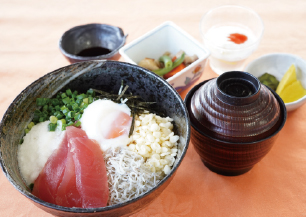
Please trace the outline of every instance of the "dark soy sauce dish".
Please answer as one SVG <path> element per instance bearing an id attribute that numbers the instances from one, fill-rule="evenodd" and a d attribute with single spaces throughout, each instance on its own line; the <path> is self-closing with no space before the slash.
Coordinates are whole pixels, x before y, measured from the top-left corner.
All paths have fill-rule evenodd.
<path id="1" fill-rule="evenodd" d="M 273 91 L 260 83 L 258 79 L 249 73 L 237 71 L 223 73 L 217 78 L 205 81 L 192 88 L 185 98 L 185 102 L 190 117 L 191 127 L 191 140 L 197 152 L 200 156 L 203 162 L 210 170 L 219 174 L 231 176 L 243 174 L 248 171 L 268 153 L 276 139 L 286 120 L 286 108 L 280 97 Z"/>
<path id="2" fill-rule="evenodd" d="M 123 31 L 121 28 L 105 24 L 89 24 L 85 25 L 77 26 L 70 29 L 63 34 L 59 42 L 59 46 L 60 50 L 69 62 L 72 63 L 91 60 L 100 60 L 104 59 L 111 60 L 118 60 L 120 57 L 119 50 L 125 43 L 127 35 L 124 35 Z"/>

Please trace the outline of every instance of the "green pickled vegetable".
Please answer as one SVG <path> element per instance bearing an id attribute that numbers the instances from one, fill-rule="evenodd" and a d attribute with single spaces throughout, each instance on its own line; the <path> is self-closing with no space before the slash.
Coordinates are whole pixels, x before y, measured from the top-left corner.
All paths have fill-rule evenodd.
<path id="1" fill-rule="evenodd" d="M 160 57 L 159 60 L 161 62 L 164 64 L 164 68 L 167 68 L 172 67 L 173 63 L 170 57 L 166 55 L 164 55 Z"/>
<path id="2" fill-rule="evenodd" d="M 276 91 L 277 87 L 279 83 L 279 82 L 276 78 L 276 77 L 268 73 L 264 73 L 263 75 L 258 78 L 262 84 L 263 84 L 269 87 L 273 90 Z"/>
<path id="3" fill-rule="evenodd" d="M 180 65 L 180 64 L 184 62 L 185 57 L 185 53 L 182 53 L 181 57 L 176 59 L 173 63 L 173 69 Z"/>

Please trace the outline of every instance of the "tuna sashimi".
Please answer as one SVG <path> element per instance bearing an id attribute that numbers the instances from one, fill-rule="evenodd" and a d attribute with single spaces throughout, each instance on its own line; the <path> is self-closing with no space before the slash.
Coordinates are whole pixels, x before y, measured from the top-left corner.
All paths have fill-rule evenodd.
<path id="1" fill-rule="evenodd" d="M 93 141 L 87 138 L 86 134 L 83 130 L 73 127 L 67 127 L 65 137 L 58 150 L 57 150 L 51 155 L 42 171 L 34 183 L 33 194 L 43 200 L 47 202 L 67 207 L 75 207 L 90 208 L 106 206 L 109 194 L 106 170 L 105 164 L 100 146 Z"/>
<path id="2" fill-rule="evenodd" d="M 34 187 L 32 193 L 34 195 L 47 202 L 55 204 L 55 199 L 57 194 L 57 190 L 62 179 L 64 174 L 66 164 L 68 149 L 67 132 L 61 144 L 57 150 L 55 150 L 49 158 L 43 169 L 37 178 L 34 183 Z"/>
<path id="3" fill-rule="evenodd" d="M 57 190 L 57 194 L 55 202 L 55 204 L 67 207 L 82 207 L 81 198 L 81 197 L 78 191 L 77 192 L 76 180 L 75 165 L 72 154 L 70 149 L 67 156 L 65 171 L 60 184 Z M 70 139 L 68 144 L 70 144 L 67 146 L 71 147 L 70 143 L 71 139 Z"/>
<path id="4" fill-rule="evenodd" d="M 78 180 L 77 189 L 81 196 L 82 200 L 82 204 L 83 208 L 88 208 L 101 207 L 106 206 L 108 200 L 109 192 L 107 176 L 105 163 L 103 158 L 101 149 L 98 143 L 94 142 L 93 140 L 80 138 L 74 138 L 70 139 L 71 149 L 75 165 L 76 180 Z"/>

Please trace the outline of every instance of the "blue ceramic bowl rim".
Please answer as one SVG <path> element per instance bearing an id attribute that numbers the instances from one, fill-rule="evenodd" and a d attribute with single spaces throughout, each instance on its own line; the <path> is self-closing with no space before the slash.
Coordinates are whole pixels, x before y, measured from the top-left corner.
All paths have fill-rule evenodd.
<path id="1" fill-rule="evenodd" d="M 199 133 L 204 136 L 212 140 L 223 143 L 231 145 L 237 144 L 242 145 L 246 145 L 255 144 L 269 139 L 278 134 L 279 132 L 283 127 L 285 123 L 287 118 L 287 114 L 285 105 L 283 101 L 272 89 L 265 85 L 273 94 L 276 98 L 279 103 L 281 112 L 281 117 L 283 117 L 282 123 L 281 123 L 279 127 L 274 133 L 267 137 L 263 139 L 250 142 L 231 142 L 225 141 L 218 139 L 212 137 L 206 134 L 200 130 L 193 124 L 191 120 L 190 121 L 191 126 Z M 217 79 L 218 78 L 214 78 L 210 79 L 209 79 L 202 82 L 193 87 L 187 94 L 184 100 L 184 102 L 186 105 L 189 114 L 189 112 L 190 112 L 188 108 L 192 97 L 195 91 L 197 90 L 203 85 L 207 82 L 213 79 Z"/>
<path id="2" fill-rule="evenodd" d="M 183 109 L 185 114 L 184 116 L 186 121 L 187 129 L 187 137 L 185 142 L 185 146 L 179 159 L 177 163 L 172 168 L 170 173 L 165 177 L 154 187 L 145 193 L 138 197 L 123 203 L 118 204 L 104 207 L 96 208 L 72 208 L 60 206 L 50 203 L 44 201 L 40 199 L 29 193 L 18 185 L 9 174 L 3 162 L 2 153 L 0 148 L 0 165 L 4 174 L 11 184 L 23 195 L 32 201 L 42 206 L 52 209 L 64 212 L 71 213 L 96 213 L 113 210 L 119 208 L 121 208 L 137 201 L 145 197 L 162 186 L 168 179 L 174 175 L 177 169 L 180 165 L 182 161 L 186 154 L 187 150 L 189 146 L 190 138 L 190 122 L 189 115 L 188 111 L 184 102 L 176 90 L 165 80 L 154 73 L 148 70 L 133 64 L 123 62 L 107 60 L 93 60 L 88 62 L 102 62 L 102 65 L 100 67 L 107 62 L 113 62 L 113 63 L 139 69 L 147 73 L 152 75 L 159 80 L 174 94 L 176 98 L 179 102 Z M 73 65 L 83 64 L 85 62 L 79 62 L 73 64 L 62 67 L 52 71 L 39 78 L 26 87 L 13 101 L 8 108 L 4 114 L 2 119 L 0 123 L 0 139 L 3 129 L 5 120 L 10 114 L 13 111 L 14 105 L 23 95 L 26 92 L 34 85 L 39 82 L 43 80 L 51 74 L 55 73 L 57 71 Z M 0 147 L 1 145 L 1 139 L 0 141 Z"/>
<path id="3" fill-rule="evenodd" d="M 77 60 L 85 61 L 94 60 L 107 59 L 112 57 L 117 53 L 119 52 L 119 49 L 123 47 L 126 41 L 126 36 L 127 38 L 128 34 L 124 35 L 122 28 L 106 24 L 93 23 L 89 24 L 81 25 L 73 27 L 66 31 L 64 33 L 61 37 L 58 45 L 60 50 L 63 54 L 69 58 Z M 103 55 L 96 56 L 90 57 L 85 57 L 76 55 L 66 52 L 66 51 L 63 47 L 63 39 L 67 34 L 76 30 L 90 27 L 94 27 L 96 26 L 105 26 L 117 29 L 122 33 L 122 41 L 120 45 L 115 49 L 111 52 L 107 54 Z"/>

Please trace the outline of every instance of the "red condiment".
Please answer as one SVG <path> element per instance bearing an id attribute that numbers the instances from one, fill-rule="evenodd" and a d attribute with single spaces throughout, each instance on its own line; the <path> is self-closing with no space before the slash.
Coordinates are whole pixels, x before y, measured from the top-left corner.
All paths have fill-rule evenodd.
<path id="1" fill-rule="evenodd" d="M 229 40 L 237 44 L 241 44 L 243 43 L 248 39 L 247 36 L 246 36 L 242 34 L 237 33 L 233 33 L 228 37 L 229 39 Z"/>

